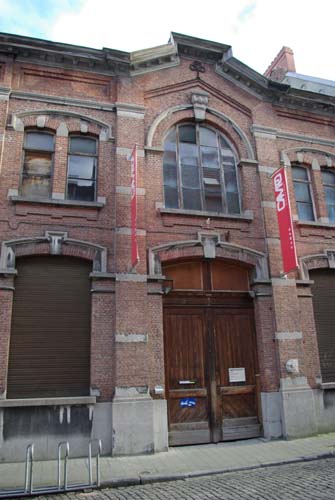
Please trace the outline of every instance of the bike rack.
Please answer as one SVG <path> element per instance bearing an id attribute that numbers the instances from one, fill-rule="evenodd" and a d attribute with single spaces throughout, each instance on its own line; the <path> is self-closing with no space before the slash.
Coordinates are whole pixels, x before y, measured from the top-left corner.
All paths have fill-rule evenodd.
<path id="1" fill-rule="evenodd" d="M 37 494 L 51 493 L 81 490 L 85 488 L 94 488 L 100 486 L 100 456 L 102 452 L 102 441 L 99 439 L 90 439 L 88 446 L 88 483 L 82 483 L 69 484 L 68 477 L 68 465 L 70 457 L 70 448 L 68 440 L 58 443 L 57 476 L 57 486 L 46 486 L 34 488 L 33 484 L 34 454 L 34 444 L 28 444 L 26 451 L 25 471 L 24 480 L 24 487 L 14 489 L 0 490 L 0 499 L 15 497 L 31 496 Z M 93 481 L 93 472 L 92 461 L 95 459 L 96 464 L 95 471 L 96 482 Z M 96 452 L 94 456 L 92 454 L 92 447 L 96 447 Z M 62 460 L 63 462 L 63 475 L 62 472 Z"/>

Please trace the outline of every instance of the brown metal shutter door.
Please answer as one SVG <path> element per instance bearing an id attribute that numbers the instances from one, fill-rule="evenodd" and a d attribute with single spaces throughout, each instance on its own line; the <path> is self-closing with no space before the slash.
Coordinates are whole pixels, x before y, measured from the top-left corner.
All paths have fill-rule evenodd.
<path id="1" fill-rule="evenodd" d="M 7 398 L 15 398 L 80 396 L 89 394 L 90 378 L 90 286 L 89 274 L 91 269 L 89 262 L 67 257 L 32 257 L 18 259 L 17 264 L 18 275 L 15 284 L 8 375 Z"/>
<path id="2" fill-rule="evenodd" d="M 317 334 L 321 369 L 322 379 L 324 383 L 329 382 L 335 382 L 335 271 L 327 269 L 318 269 L 310 272 L 310 276 L 314 283 L 312 287 L 314 312 Z"/>

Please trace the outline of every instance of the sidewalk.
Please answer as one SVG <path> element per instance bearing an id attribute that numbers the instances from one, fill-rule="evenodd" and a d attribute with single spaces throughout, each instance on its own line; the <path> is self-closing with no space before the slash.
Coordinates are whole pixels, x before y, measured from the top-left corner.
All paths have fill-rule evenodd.
<path id="1" fill-rule="evenodd" d="M 124 457 L 101 457 L 100 464 L 101 486 L 117 486 L 185 478 L 188 477 L 274 465 L 325 457 L 335 456 L 335 433 L 287 441 L 283 440 L 269 441 L 262 439 L 255 439 L 215 444 L 187 446 L 171 448 L 168 452 L 151 455 Z M 0 490 L 11 488 L 22 488 L 24 481 L 24 464 L 0 464 Z M 53 461 L 46 462 L 34 462 L 33 479 L 34 488 L 45 486 L 54 486 L 57 482 L 57 462 Z M 68 481 L 70 485 L 77 483 L 88 483 L 88 459 L 70 459 L 68 466 Z"/>

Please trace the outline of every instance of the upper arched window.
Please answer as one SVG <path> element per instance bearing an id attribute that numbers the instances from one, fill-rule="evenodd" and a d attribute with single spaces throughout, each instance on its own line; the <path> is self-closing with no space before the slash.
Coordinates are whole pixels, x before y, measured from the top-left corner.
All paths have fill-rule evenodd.
<path id="1" fill-rule="evenodd" d="M 97 159 L 98 161 L 97 150 L 97 140 L 89 137 L 74 136 L 69 139 L 68 169 L 67 184 L 67 199 L 73 200 L 90 201 L 94 201 L 96 197 Z"/>
<path id="2" fill-rule="evenodd" d="M 292 174 L 295 196 L 296 203 L 298 215 L 299 220 L 306 221 L 314 221 L 315 219 L 312 195 L 311 181 L 309 171 L 307 168 L 299 166 L 292 166 Z"/>
<path id="3" fill-rule="evenodd" d="M 322 179 L 325 197 L 326 204 L 328 213 L 329 221 L 335 223 L 335 173 L 328 169 L 322 169 Z"/>
<path id="4" fill-rule="evenodd" d="M 164 145 L 164 195 L 166 208 L 174 208 L 236 214 L 240 214 L 240 204 L 236 163 L 236 155 L 226 138 L 220 132 L 198 124 L 180 124 L 171 129 L 166 138 Z"/>
<path id="5" fill-rule="evenodd" d="M 24 153 L 21 186 L 21 195 L 27 197 L 47 198 L 50 196 L 51 188 L 52 169 L 54 149 L 54 136 L 49 133 L 32 130 L 28 130 L 25 134 L 24 143 Z"/>

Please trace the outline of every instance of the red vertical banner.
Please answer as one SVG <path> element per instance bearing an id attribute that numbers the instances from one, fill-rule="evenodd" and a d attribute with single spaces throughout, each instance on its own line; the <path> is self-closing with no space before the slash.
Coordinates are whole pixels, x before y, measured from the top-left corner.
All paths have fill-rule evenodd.
<path id="1" fill-rule="evenodd" d="M 130 160 L 131 162 L 131 261 L 132 267 L 136 266 L 139 260 L 137 238 L 137 145 L 135 145 L 131 154 Z"/>
<path id="2" fill-rule="evenodd" d="M 285 274 L 297 268 L 298 264 L 295 243 L 291 212 L 288 191 L 286 172 L 285 167 L 282 167 L 275 172 L 272 177 L 275 195 L 276 208 L 279 228 L 283 265 L 283 270 Z"/>

